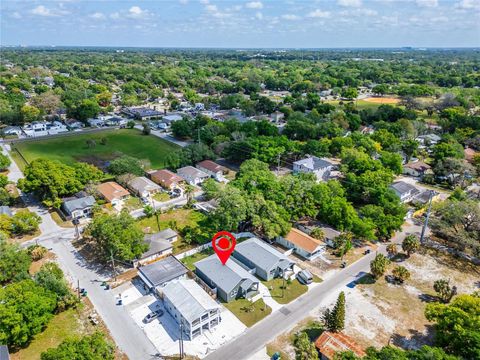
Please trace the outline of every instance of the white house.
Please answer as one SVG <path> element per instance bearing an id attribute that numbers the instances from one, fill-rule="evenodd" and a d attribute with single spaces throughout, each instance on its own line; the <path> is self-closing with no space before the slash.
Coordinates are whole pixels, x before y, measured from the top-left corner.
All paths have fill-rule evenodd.
<path id="1" fill-rule="evenodd" d="M 177 169 L 177 174 L 183 178 L 191 185 L 198 185 L 202 183 L 210 177 L 208 174 L 203 171 L 202 171 L 191 166 L 187 166 Z"/>
<path id="2" fill-rule="evenodd" d="M 400 198 L 401 202 L 405 203 L 411 201 L 414 197 L 420 193 L 420 191 L 414 186 L 410 184 L 403 181 L 399 181 L 390 185 L 390 187 L 396 194 Z"/>
<path id="3" fill-rule="evenodd" d="M 148 198 L 152 195 L 160 191 L 161 191 L 161 187 L 149 179 L 145 177 L 137 177 L 128 182 L 128 188 L 134 193 L 142 198 Z"/>
<path id="4" fill-rule="evenodd" d="M 294 252 L 300 256 L 308 260 L 313 260 L 319 256 L 324 252 L 326 248 L 326 244 L 320 240 L 316 239 L 305 233 L 293 227 L 288 234 L 284 237 L 277 237 L 276 242 L 288 249 L 293 249 Z"/>
<path id="5" fill-rule="evenodd" d="M 68 132 L 68 128 L 62 123 L 58 121 L 49 122 L 45 121 L 36 121 L 31 123 L 27 124 L 23 127 L 23 131 L 27 137 L 36 137 L 49 135 L 53 135 L 64 132 Z"/>
<path id="6" fill-rule="evenodd" d="M 332 161 L 326 158 L 319 158 L 315 156 L 311 156 L 297 161 L 293 163 L 293 173 L 314 173 L 318 181 L 324 181 L 328 180 L 331 172 L 336 166 Z"/>
<path id="7" fill-rule="evenodd" d="M 197 164 L 196 168 L 206 173 L 218 181 L 222 181 L 226 180 L 223 175 L 228 171 L 226 168 L 210 160 L 204 160 Z"/>

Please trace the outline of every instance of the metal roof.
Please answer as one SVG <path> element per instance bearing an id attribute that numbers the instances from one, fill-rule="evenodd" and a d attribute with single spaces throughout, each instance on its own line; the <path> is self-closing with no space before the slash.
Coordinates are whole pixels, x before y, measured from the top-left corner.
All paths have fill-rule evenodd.
<path id="1" fill-rule="evenodd" d="M 195 263 L 196 268 L 204 274 L 219 288 L 228 293 L 232 290 L 245 279 L 249 279 L 254 283 L 258 283 L 258 280 L 232 259 L 228 260 L 224 266 L 215 254 Z"/>
<path id="2" fill-rule="evenodd" d="M 177 174 L 184 178 L 186 177 L 197 178 L 208 178 L 209 176 L 208 174 L 192 166 L 187 166 L 177 169 Z"/>
<path id="3" fill-rule="evenodd" d="M 162 236 L 158 236 L 159 232 L 154 234 L 146 234 L 144 237 L 144 243 L 146 243 L 149 247 L 147 251 L 146 252 L 142 254 L 141 259 L 143 259 L 155 254 L 164 252 L 165 251 L 169 249 L 173 248 L 173 246 L 169 241 L 165 239 Z"/>
<path id="4" fill-rule="evenodd" d="M 139 268 L 139 272 L 154 286 L 160 285 L 184 275 L 188 271 L 182 263 L 172 256 L 168 256 L 168 257 L 148 265 Z"/>
<path id="5" fill-rule="evenodd" d="M 162 290 L 164 296 L 170 300 L 170 301 L 181 314 L 183 318 L 184 318 L 191 323 L 195 320 L 199 318 L 204 314 L 212 310 L 220 308 L 219 304 L 212 299 L 194 280 L 177 280 L 169 282 Z"/>
<path id="6" fill-rule="evenodd" d="M 335 164 L 329 160 L 325 158 L 319 158 L 315 156 L 311 156 L 304 159 L 299 160 L 293 163 L 296 165 L 301 165 L 307 168 L 312 170 L 316 170 L 326 168 L 332 166 L 336 165 Z"/>
<path id="7" fill-rule="evenodd" d="M 410 184 L 403 181 L 399 181 L 390 185 L 391 188 L 401 195 L 405 194 L 409 192 L 418 192 L 419 190 L 414 186 Z"/>
<path id="8" fill-rule="evenodd" d="M 258 268 L 268 271 L 275 267 L 279 267 L 285 269 L 291 266 L 294 263 L 284 255 L 272 247 L 257 238 L 251 238 L 236 245 L 234 255 L 237 253 L 243 256 L 253 263 Z"/>

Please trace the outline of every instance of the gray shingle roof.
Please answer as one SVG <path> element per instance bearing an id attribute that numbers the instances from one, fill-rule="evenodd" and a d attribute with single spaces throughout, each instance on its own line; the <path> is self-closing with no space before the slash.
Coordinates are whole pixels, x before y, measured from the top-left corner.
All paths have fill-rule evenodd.
<path id="1" fill-rule="evenodd" d="M 389 186 L 399 194 L 405 194 L 409 192 L 418 192 L 418 189 L 414 186 L 410 184 L 403 181 L 397 181 Z"/>
<path id="2" fill-rule="evenodd" d="M 91 207 L 95 204 L 95 198 L 92 196 L 86 196 L 86 197 L 66 199 L 63 203 L 63 208 L 68 214 L 72 214 L 74 210 L 82 210 Z"/>
<path id="3" fill-rule="evenodd" d="M 200 317 L 208 311 L 220 308 L 220 306 L 193 280 L 175 280 L 167 284 L 162 290 L 164 296 L 170 300 L 185 319 L 191 323 L 192 322 Z"/>
<path id="4" fill-rule="evenodd" d="M 243 256 L 252 262 L 257 267 L 268 271 L 277 266 L 283 269 L 287 269 L 293 262 L 284 255 L 272 247 L 257 238 L 251 238 L 236 245 L 235 252 Z"/>
<path id="5" fill-rule="evenodd" d="M 335 164 L 327 159 L 321 158 L 319 158 L 315 156 L 311 156 L 297 161 L 293 163 L 295 164 L 304 166 L 312 170 L 316 170 L 325 168 L 330 166 L 334 166 Z"/>
<path id="6" fill-rule="evenodd" d="M 155 286 L 157 286 L 182 276 L 188 272 L 187 268 L 173 256 L 170 256 L 163 259 L 148 265 L 139 268 L 139 272 L 146 278 Z"/>
<path id="7" fill-rule="evenodd" d="M 208 178 L 209 176 L 208 174 L 192 166 L 186 166 L 181 168 L 177 169 L 177 174 L 182 177 L 199 178 Z"/>
<path id="8" fill-rule="evenodd" d="M 216 254 L 215 254 L 195 263 L 196 268 L 204 274 L 220 288 L 228 293 L 232 290 L 245 279 L 249 279 L 254 283 L 258 283 L 258 280 L 232 259 L 228 260 L 225 265 L 221 263 Z"/>
<path id="9" fill-rule="evenodd" d="M 149 248 L 146 252 L 142 254 L 141 258 L 143 259 L 155 254 L 164 252 L 165 251 L 169 249 L 173 248 L 173 246 L 169 241 L 164 239 L 161 237 L 155 236 L 158 234 L 147 234 L 144 238 L 144 243 L 146 243 L 149 247 Z"/>

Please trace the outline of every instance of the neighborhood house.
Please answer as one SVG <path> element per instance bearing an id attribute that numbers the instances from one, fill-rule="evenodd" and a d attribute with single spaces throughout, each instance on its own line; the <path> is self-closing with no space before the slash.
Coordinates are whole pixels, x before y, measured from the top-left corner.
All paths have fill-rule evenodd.
<path id="1" fill-rule="evenodd" d="M 116 182 L 111 181 L 111 182 L 102 183 L 97 186 L 97 190 L 101 197 L 113 205 L 117 204 L 121 201 L 129 197 L 130 193 Z"/>
<path id="2" fill-rule="evenodd" d="M 326 248 L 326 244 L 324 242 L 314 238 L 307 234 L 293 227 L 288 234 L 284 237 L 279 236 L 276 240 L 279 244 L 288 249 L 293 249 L 294 252 L 300 256 L 308 260 L 313 260 L 318 257 L 324 252 Z"/>
<path id="3" fill-rule="evenodd" d="M 351 352 L 355 355 L 360 358 L 366 356 L 366 354 L 362 348 L 350 337 L 340 332 L 337 333 L 328 331 L 324 331 L 317 339 L 315 342 L 315 345 L 321 355 L 320 360 L 334 360 L 337 352 Z"/>
<path id="4" fill-rule="evenodd" d="M 331 171 L 333 170 L 336 165 L 330 160 L 325 158 L 319 158 L 315 156 L 310 156 L 304 159 L 300 160 L 293 163 L 293 173 L 313 173 L 316 177 L 318 181 L 325 181 L 329 179 Z"/>
<path id="5" fill-rule="evenodd" d="M 224 301 L 229 302 L 238 298 L 250 298 L 257 294 L 258 291 L 259 281 L 233 259 L 228 260 L 224 266 L 220 261 L 215 254 L 195 263 L 196 268 L 195 273 L 201 279 L 212 289 L 216 289 L 218 297 Z"/>
<path id="6" fill-rule="evenodd" d="M 134 262 L 134 266 L 142 265 L 153 261 L 161 257 L 172 253 L 173 246 L 172 243 L 176 241 L 179 235 L 174 231 L 169 228 L 159 232 L 151 234 L 146 234 L 144 237 L 144 241 L 150 248 L 138 259 Z"/>
<path id="7" fill-rule="evenodd" d="M 206 173 L 218 181 L 224 181 L 225 179 L 223 175 L 227 173 L 228 172 L 226 168 L 210 160 L 204 160 L 196 165 L 197 168 L 202 171 Z"/>
<path id="8" fill-rule="evenodd" d="M 399 181 L 390 185 L 390 187 L 400 199 L 402 203 L 406 203 L 412 200 L 415 196 L 419 194 L 420 192 L 416 187 L 410 184 L 403 181 Z"/>
<path id="9" fill-rule="evenodd" d="M 187 181 L 190 185 L 198 185 L 202 183 L 209 178 L 208 174 L 202 171 L 191 166 L 188 166 L 177 169 L 177 174 Z"/>
<path id="10" fill-rule="evenodd" d="M 180 184 L 184 182 L 184 179 L 178 175 L 166 169 L 155 171 L 150 174 L 151 180 L 160 185 L 164 188 L 170 190 L 180 187 Z"/>
<path id="11" fill-rule="evenodd" d="M 235 259 L 236 259 L 247 267 L 255 270 L 255 274 L 262 279 L 267 281 L 277 277 L 283 277 L 289 272 L 293 273 L 294 262 L 284 255 L 264 242 L 256 238 L 251 238 L 236 245 L 233 255 Z"/>
<path id="12" fill-rule="evenodd" d="M 177 279 L 186 278 L 188 270 L 184 265 L 173 256 L 169 256 L 148 265 L 139 267 L 138 272 L 140 279 L 144 282 L 146 287 L 152 291 L 157 287 L 163 287 L 170 281 Z"/>
<path id="13" fill-rule="evenodd" d="M 145 177 L 137 177 L 128 182 L 128 186 L 134 193 L 142 198 L 147 198 L 161 190 L 160 186 L 156 184 L 152 181 Z"/>
<path id="14" fill-rule="evenodd" d="M 193 280 L 180 279 L 169 282 L 166 286 L 158 290 L 159 294 L 163 297 L 164 306 L 167 311 L 183 329 L 188 338 L 192 339 L 219 324 L 221 320 L 220 312 L 221 306 L 215 301 Z"/>
<path id="15" fill-rule="evenodd" d="M 403 168 L 403 174 L 412 176 L 417 177 L 422 177 L 426 174 L 430 172 L 431 172 L 431 166 L 427 164 L 422 161 L 416 161 L 414 162 L 410 162 L 404 165 Z"/>
<path id="16" fill-rule="evenodd" d="M 94 196 L 83 196 L 81 197 L 73 197 L 64 199 L 61 208 L 67 220 L 76 219 L 87 217 L 92 213 L 92 209 L 96 202 Z"/>

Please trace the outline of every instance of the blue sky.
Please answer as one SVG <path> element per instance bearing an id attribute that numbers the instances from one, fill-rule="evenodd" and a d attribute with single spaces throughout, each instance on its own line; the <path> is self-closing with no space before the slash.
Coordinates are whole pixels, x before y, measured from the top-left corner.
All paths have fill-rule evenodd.
<path id="1" fill-rule="evenodd" d="M 385 47 L 415 46 L 420 47 L 480 47 L 480 0 L 312 0 L 308 1 L 288 0 L 264 1 L 176 0 L 95 0 L 1 0 L 0 5 L 0 44 L 5 45 L 43 45 L 193 47 Z"/>

